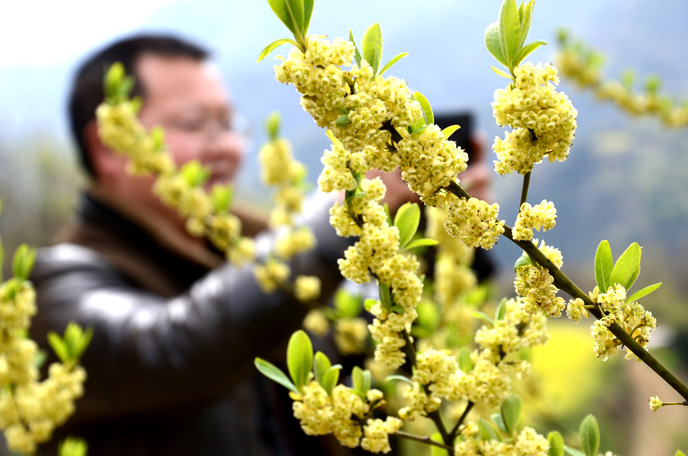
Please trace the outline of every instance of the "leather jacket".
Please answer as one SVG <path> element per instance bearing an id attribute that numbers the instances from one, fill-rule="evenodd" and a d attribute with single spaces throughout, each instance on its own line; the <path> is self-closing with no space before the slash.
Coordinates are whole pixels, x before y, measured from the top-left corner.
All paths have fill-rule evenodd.
<path id="1" fill-rule="evenodd" d="M 82 360 L 88 376 L 84 397 L 76 402 L 76 413 L 56 436 L 73 435 L 87 439 L 90 455 L 235 455 L 330 454 L 330 442 L 305 436 L 292 416 L 286 390 L 259 375 L 253 364 L 255 356 L 277 359 L 284 358 L 286 339 L 299 327 L 306 309 L 283 291 L 264 295 L 254 280 L 251 266 L 239 268 L 226 263 L 210 249 L 179 248 L 171 237 L 153 233 L 145 223 L 134 220 L 99 199 L 85 195 L 77 217 L 63 243 L 40 249 L 32 276 L 37 292 L 38 315 L 33 320 L 31 336 L 44 347 L 48 331 L 62 332 L 70 320 L 94 329 L 93 339 Z M 290 265 L 294 274 L 318 275 L 323 283 L 323 296 L 331 295 L 339 281 L 336 261 L 349 242 L 336 236 L 328 221 L 329 197 L 310 202 L 306 222 L 314 231 L 319 243 L 313 251 L 296 257 Z M 255 238 L 259 256 L 265 256 L 276 234 L 266 231 Z M 39 454 L 50 454 L 50 448 Z"/>

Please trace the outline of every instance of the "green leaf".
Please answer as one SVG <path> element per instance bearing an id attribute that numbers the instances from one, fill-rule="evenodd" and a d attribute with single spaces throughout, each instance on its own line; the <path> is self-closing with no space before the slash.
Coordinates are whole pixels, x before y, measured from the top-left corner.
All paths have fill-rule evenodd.
<path id="1" fill-rule="evenodd" d="M 484 441 L 494 440 L 495 441 L 500 441 L 502 440 L 497 432 L 492 425 L 483 418 L 479 418 L 478 424 L 478 428 L 479 432 L 478 433 L 480 439 Z"/>
<path id="2" fill-rule="evenodd" d="M 484 37 L 486 46 L 488 50 L 495 58 L 499 62 L 506 67 L 508 67 L 507 63 L 504 57 L 501 47 L 499 35 L 499 26 L 498 22 L 494 22 L 487 27 Z"/>
<path id="3" fill-rule="evenodd" d="M 535 1 L 536 0 L 532 0 L 525 5 L 523 16 L 521 20 L 521 37 L 520 46 L 522 47 L 525 42 L 531 26 L 532 20 L 532 14 Z M 523 8 L 523 2 L 521 6 Z"/>
<path id="4" fill-rule="evenodd" d="M 266 131 L 270 140 L 275 141 L 279 136 L 279 132 L 281 121 L 281 114 L 277 111 L 273 111 L 267 118 L 265 124 Z"/>
<path id="5" fill-rule="evenodd" d="M 58 453 L 59 456 L 87 456 L 87 451 L 88 445 L 84 440 L 77 438 L 68 437 L 60 443 Z"/>
<path id="6" fill-rule="evenodd" d="M 388 375 L 385 380 L 385 382 L 396 381 L 401 381 L 409 384 L 413 384 L 413 381 L 409 378 L 403 375 Z"/>
<path id="7" fill-rule="evenodd" d="M 406 52 L 397 55 L 384 65 L 378 74 L 378 75 L 382 75 L 383 74 L 397 62 L 402 58 L 408 55 L 408 53 Z"/>
<path id="8" fill-rule="evenodd" d="M 125 76 L 125 72 L 124 65 L 120 62 L 114 62 L 110 67 L 106 73 L 104 79 L 104 89 L 106 97 L 110 99 L 115 99 L 122 81 Z"/>
<path id="9" fill-rule="evenodd" d="M 501 405 L 501 415 L 504 421 L 504 423 L 509 433 L 513 434 L 515 432 L 520 421 L 522 410 L 522 402 L 519 396 L 514 393 L 510 393 Z"/>
<path id="10" fill-rule="evenodd" d="M 314 0 L 302 0 L 303 4 L 303 20 L 301 29 L 304 36 L 307 36 L 310 23 L 314 6 Z"/>
<path id="11" fill-rule="evenodd" d="M 676 454 L 674 455 L 677 456 L 685 456 L 685 452 L 684 454 L 681 450 L 677 450 Z"/>
<path id="12" fill-rule="evenodd" d="M 529 266 L 533 266 L 534 264 L 532 260 L 529 255 L 524 252 L 518 259 L 515 263 L 514 266 L 514 271 L 521 267 Z"/>
<path id="13" fill-rule="evenodd" d="M 570 456 L 585 456 L 585 454 L 581 451 L 574 448 L 569 447 L 565 445 L 564 448 L 565 453 Z"/>
<path id="14" fill-rule="evenodd" d="M 579 434 L 581 448 L 586 456 L 596 456 L 599 448 L 600 436 L 598 423 L 595 417 L 590 414 L 583 421 L 580 427 Z"/>
<path id="15" fill-rule="evenodd" d="M 265 376 L 295 393 L 300 394 L 299 390 L 296 387 L 281 369 L 271 363 L 260 358 L 255 358 L 254 363 L 257 369 Z"/>
<path id="16" fill-rule="evenodd" d="M 34 264 L 37 252 L 36 249 L 32 248 L 25 244 L 21 244 L 15 252 L 13 260 L 13 276 L 21 281 L 28 280 L 29 277 Z"/>
<path id="17" fill-rule="evenodd" d="M 514 66 L 513 61 L 520 47 L 521 41 L 521 37 L 520 22 L 516 0 L 504 0 L 500 11 L 499 30 L 499 38 L 502 52 L 508 68 L 512 71 Z"/>
<path id="18" fill-rule="evenodd" d="M 632 243 L 622 255 L 618 259 L 612 270 L 610 280 L 610 285 L 620 284 L 628 291 L 637 278 L 640 271 L 641 249 L 638 243 Z"/>
<path id="19" fill-rule="evenodd" d="M 661 282 L 646 287 L 634 293 L 629 297 L 627 297 L 626 302 L 630 303 L 631 302 L 638 300 L 648 295 L 658 289 L 662 284 Z"/>
<path id="20" fill-rule="evenodd" d="M 257 62 L 260 62 L 276 49 L 278 47 L 284 44 L 290 43 L 299 48 L 298 42 L 297 44 L 293 39 L 283 38 L 284 39 L 279 39 L 272 42 L 265 46 L 258 57 Z"/>
<path id="21" fill-rule="evenodd" d="M 299 391 L 302 391 L 303 386 L 308 382 L 310 372 L 312 367 L 313 355 L 312 345 L 309 336 L 302 330 L 297 330 L 291 337 L 288 344 L 287 353 L 287 364 L 292 380 Z"/>
<path id="22" fill-rule="evenodd" d="M 431 445 L 431 456 L 449 456 L 448 451 L 442 448 L 438 447 L 434 445 Z M 444 442 L 440 433 L 436 432 L 429 437 L 432 441 L 444 444 Z"/>
<path id="23" fill-rule="evenodd" d="M 344 288 L 339 288 L 334 295 L 334 306 L 344 318 L 355 318 L 361 313 L 362 305 L 362 295 L 351 293 Z"/>
<path id="24" fill-rule="evenodd" d="M 553 431 L 549 433 L 547 438 L 550 445 L 549 451 L 548 452 L 548 456 L 564 456 L 564 441 L 562 436 L 558 431 Z"/>
<path id="25" fill-rule="evenodd" d="M 411 203 L 407 202 L 398 209 L 394 218 L 394 226 L 398 228 L 400 248 L 404 248 L 413 238 L 416 233 L 420 220 L 420 207 L 415 203 Z"/>
<path id="26" fill-rule="evenodd" d="M 391 293 L 389 285 L 380 282 L 379 287 L 380 299 L 383 309 L 388 311 L 391 309 L 392 305 Z"/>
<path id="27" fill-rule="evenodd" d="M 451 135 L 459 129 L 462 128 L 458 125 L 452 125 L 442 130 L 443 135 L 445 139 L 449 139 Z"/>
<path id="28" fill-rule="evenodd" d="M 356 64 L 360 69 L 362 58 L 362 56 L 360 52 L 358 47 L 355 42 L 352 30 L 350 30 L 349 35 L 349 40 L 354 46 L 355 51 L 354 58 Z"/>
<path id="29" fill-rule="evenodd" d="M 421 300 L 417 306 L 417 315 L 416 323 L 426 329 L 432 334 L 439 326 L 441 321 L 441 315 L 435 303 L 429 300 Z"/>
<path id="30" fill-rule="evenodd" d="M 329 368 L 324 375 L 321 385 L 326 392 L 331 396 L 333 390 L 337 383 L 339 378 L 339 374 L 342 366 L 338 364 Z"/>
<path id="31" fill-rule="evenodd" d="M 60 361 L 65 364 L 69 362 L 70 358 L 68 349 L 67 345 L 63 340 L 56 332 L 50 331 L 47 336 L 48 341 L 51 347 Z"/>
<path id="32" fill-rule="evenodd" d="M 496 73 L 501 76 L 509 79 L 513 81 L 514 79 L 511 75 L 493 66 L 491 66 L 492 70 Z"/>
<path id="33" fill-rule="evenodd" d="M 353 388 L 356 393 L 359 397 L 365 401 L 367 393 L 371 386 L 371 375 L 370 371 L 361 369 L 357 366 L 355 366 L 352 371 Z"/>
<path id="34" fill-rule="evenodd" d="M 598 246 L 595 258 L 595 276 L 600 292 L 605 293 L 611 284 L 611 275 L 614 263 L 609 242 L 607 240 L 603 240 Z"/>
<path id="35" fill-rule="evenodd" d="M 477 311 L 473 313 L 473 317 L 479 318 L 484 320 L 489 323 L 490 323 L 490 325 L 494 326 L 495 322 L 494 321 L 491 317 L 484 313 L 479 311 Z"/>
<path id="36" fill-rule="evenodd" d="M 508 430 L 501 415 L 496 413 L 491 415 L 491 417 L 496 426 L 503 432 L 507 434 Z"/>
<path id="37" fill-rule="evenodd" d="M 327 370 L 331 367 L 331 363 L 328 357 L 322 352 L 318 351 L 315 355 L 314 360 L 314 371 L 316 380 L 322 387 L 322 380 Z"/>
<path id="38" fill-rule="evenodd" d="M 464 346 L 459 353 L 458 360 L 460 369 L 465 373 L 468 373 L 472 371 L 474 367 L 474 364 L 471 357 L 470 351 Z"/>
<path id="39" fill-rule="evenodd" d="M 434 239 L 428 238 L 419 238 L 413 240 L 406 245 L 405 249 L 407 250 L 419 247 L 433 246 L 438 244 L 438 241 Z"/>
<path id="40" fill-rule="evenodd" d="M 212 189 L 210 195 L 213 206 L 216 213 L 221 214 L 226 214 L 230 209 L 233 197 L 234 189 L 230 184 L 224 185 L 219 184 L 215 184 Z"/>
<path id="41" fill-rule="evenodd" d="M 303 20 L 303 7 L 302 3 L 300 13 L 297 6 L 297 11 L 294 11 L 294 6 L 292 3 L 296 4 L 300 3 L 298 0 L 268 0 L 269 5 L 273 11 L 282 22 L 292 33 L 298 41 L 301 36 L 301 28 Z"/>
<path id="42" fill-rule="evenodd" d="M 179 171 L 182 177 L 190 187 L 199 187 L 205 184 L 211 173 L 210 169 L 204 166 L 197 160 L 191 160 L 182 165 Z"/>
<path id="43" fill-rule="evenodd" d="M 414 97 L 420 104 L 424 115 L 425 125 L 429 125 L 434 123 L 434 116 L 433 111 L 429 102 L 425 96 L 419 92 L 414 92 Z"/>
<path id="44" fill-rule="evenodd" d="M 542 45 L 546 45 L 548 43 L 543 40 L 539 40 L 532 42 L 525 46 L 520 49 L 516 55 L 514 59 L 513 66 L 518 66 L 527 56 L 533 52 Z"/>
<path id="45" fill-rule="evenodd" d="M 366 298 L 364 302 L 364 307 L 366 310 L 366 311 L 370 312 L 370 311 L 374 305 L 378 303 L 378 300 L 370 298 Z"/>
<path id="46" fill-rule="evenodd" d="M 495 318 L 494 318 L 496 321 L 503 320 L 506 314 L 507 307 L 506 306 L 507 299 L 503 298 L 500 302 L 495 312 Z"/>
<path id="47" fill-rule="evenodd" d="M 373 70 L 373 74 L 377 76 L 378 69 L 380 65 L 382 54 L 382 33 L 379 24 L 376 23 L 366 29 L 362 41 L 362 54 L 364 59 L 369 63 Z"/>
<path id="48" fill-rule="evenodd" d="M 349 124 L 351 122 L 348 116 L 348 114 L 343 114 L 339 116 L 338 116 L 336 120 L 335 121 L 336 125 L 340 126 L 344 126 Z"/>

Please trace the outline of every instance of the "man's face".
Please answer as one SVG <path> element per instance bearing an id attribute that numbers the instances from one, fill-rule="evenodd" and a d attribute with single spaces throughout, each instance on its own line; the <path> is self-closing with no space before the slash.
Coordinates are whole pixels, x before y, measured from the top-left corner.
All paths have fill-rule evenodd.
<path id="1" fill-rule="evenodd" d="M 222 84 L 218 70 L 210 63 L 183 57 L 170 57 L 148 54 L 142 56 L 137 63 L 136 72 L 144 88 L 144 102 L 140 114 L 140 121 L 148 128 L 160 125 L 165 131 L 165 141 L 178 166 L 190 160 L 198 160 L 210 169 L 211 174 L 208 186 L 218 183 L 226 183 L 232 180 L 242 161 L 244 150 L 243 138 L 233 130 L 234 117 L 228 93 Z"/>

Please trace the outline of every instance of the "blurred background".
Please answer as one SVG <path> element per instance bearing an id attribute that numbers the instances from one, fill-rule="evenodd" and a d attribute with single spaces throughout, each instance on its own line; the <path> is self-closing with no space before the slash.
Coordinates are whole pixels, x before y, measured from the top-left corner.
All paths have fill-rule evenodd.
<path id="1" fill-rule="evenodd" d="M 265 138 L 261 123 L 273 109 L 283 114 L 283 134 L 292 141 L 297 157 L 309 166 L 311 181 L 318 177 L 321 153 L 330 143 L 299 105 L 296 91 L 273 80 L 274 55 L 288 53 L 286 45 L 258 64 L 255 60 L 266 43 L 289 35 L 264 1 L 198 0 L 121 0 L 114 2 L 30 0 L 3 4 L 0 26 L 0 192 L 4 207 L 0 227 L 7 253 L 21 242 L 44 245 L 69 216 L 81 178 L 75 163 L 64 114 L 67 88 L 73 69 L 83 56 L 115 38 L 138 31 L 172 32 L 198 41 L 212 49 L 240 113 L 247 119 L 252 136 L 252 148 L 237 189 L 240 196 L 260 204 L 268 200 L 259 183 L 256 151 Z M 653 119 L 633 119 L 563 80 L 559 87 L 569 95 L 579 112 L 577 137 L 567 162 L 537 166 L 532 177 L 529 201 L 536 203 L 545 198 L 555 202 L 559 215 L 556 229 L 539 237 L 563 251 L 564 269 L 583 289 L 593 288 L 593 257 L 599 241 L 609 239 L 616 257 L 633 241 L 643 246 L 643 270 L 637 287 L 663 281 L 665 285 L 643 303 L 656 315 L 662 328 L 655 351 L 672 367 L 685 370 L 688 352 L 685 341 L 688 330 L 687 294 L 688 288 L 688 130 L 669 130 Z M 496 20 L 501 0 L 345 1 L 319 0 L 314 11 L 309 33 L 347 37 L 351 28 L 358 42 L 368 25 L 379 21 L 384 35 L 384 62 L 402 51 L 411 53 L 388 72 L 407 80 L 411 88 L 425 94 L 436 112 L 473 111 L 476 125 L 491 140 L 504 132 L 494 124 L 490 106 L 493 92 L 507 83 L 489 68 L 496 63 L 484 47 L 483 34 L 487 25 Z M 680 445 L 688 450 L 688 434 L 661 424 L 667 421 L 686 429 L 688 411 L 663 409 L 652 415 L 646 402 L 649 395 L 659 394 L 664 401 L 678 398 L 654 389 L 637 393 L 655 381 L 644 366 L 630 366 L 630 361 L 613 366 L 595 361 L 586 322 L 577 327 L 564 325 L 551 345 L 570 352 L 566 358 L 550 347 L 535 370 L 556 380 L 544 409 L 551 412 L 547 424 L 575 429 L 588 411 L 598 415 L 603 431 L 602 448 L 629 455 L 665 455 Z M 550 43 L 528 58 L 533 61 L 551 62 L 556 50 L 556 30 L 563 26 L 606 56 L 605 75 L 618 78 L 624 69 L 634 68 L 640 80 L 655 73 L 663 77 L 663 92 L 688 101 L 688 61 L 683 57 L 688 40 L 688 4 L 683 0 L 538 1 L 529 40 L 544 39 Z M 494 176 L 495 192 L 507 222 L 514 223 L 522 178 Z M 500 286 L 503 293 L 513 294 L 511 266 L 521 253 L 503 240 L 493 251 L 501 267 Z M 649 430 L 650 436 L 629 430 L 629 426 Z M 665 435 L 652 430 L 666 428 Z"/>

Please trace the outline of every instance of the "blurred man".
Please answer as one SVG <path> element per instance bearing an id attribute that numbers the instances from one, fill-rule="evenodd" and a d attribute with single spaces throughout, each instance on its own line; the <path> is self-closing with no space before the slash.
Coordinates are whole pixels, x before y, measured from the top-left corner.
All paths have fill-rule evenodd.
<path id="1" fill-rule="evenodd" d="M 242 137 L 235 131 L 232 101 L 206 51 L 191 43 L 171 37 L 139 36 L 117 42 L 89 58 L 78 70 L 69 100 L 70 121 L 82 163 L 90 178 L 74 220 L 56 246 L 40 250 L 32 279 L 36 285 L 39 311 L 32 328 L 32 337 L 43 345 L 48 331 L 61 331 L 70 320 L 94 329 L 94 337 L 82 361 L 88 373 L 84 397 L 77 402 L 76 414 L 59 433 L 86 438 L 90 455 L 298 455 L 327 453 L 322 440 L 306 437 L 292 417 L 279 413 L 280 403 L 289 411 L 290 399 L 255 371 L 253 359 L 277 351 L 281 358 L 286 338 L 298 328 L 306 310 L 286 293 L 262 294 L 254 279 L 251 268 L 234 268 L 203 241 L 186 234 L 182 220 L 151 193 L 152 179 L 128 175 L 125 158 L 112 152 L 99 139 L 93 113 L 104 97 L 102 86 L 104 71 L 119 60 L 138 82 L 133 92 L 144 99 L 139 119 L 146 127 L 163 126 L 169 148 L 178 165 L 195 158 L 211 169 L 210 183 L 232 181 L 244 156 Z M 316 250 L 298 257 L 290 265 L 294 274 L 318 275 L 322 279 L 324 297 L 331 293 L 339 279 L 336 262 L 348 242 L 337 237 L 328 222 L 329 196 L 311 202 L 306 220 L 319 240 Z M 257 237 L 258 255 L 264 255 L 272 240 L 271 232 Z M 259 219 L 243 216 L 249 231 L 256 232 L 261 226 Z"/>

